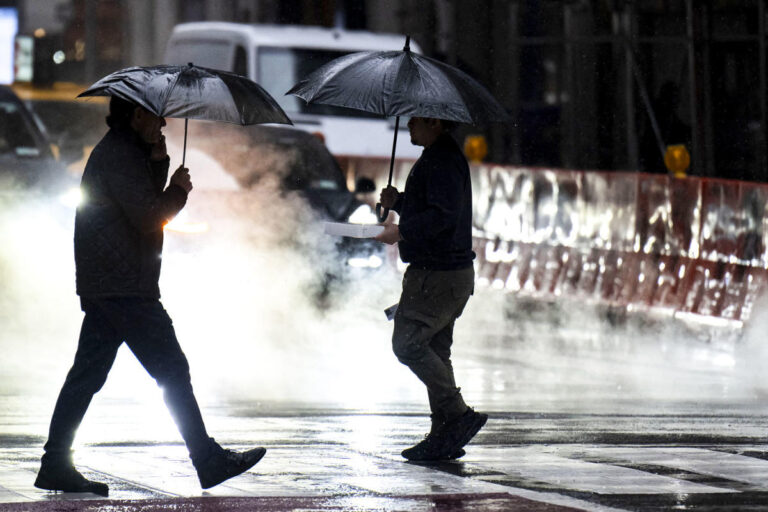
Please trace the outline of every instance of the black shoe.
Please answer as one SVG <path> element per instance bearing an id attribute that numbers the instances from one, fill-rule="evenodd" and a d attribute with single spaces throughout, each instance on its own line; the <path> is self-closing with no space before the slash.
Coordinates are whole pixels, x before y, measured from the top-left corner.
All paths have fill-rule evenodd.
<path id="1" fill-rule="evenodd" d="M 446 454 L 452 454 L 456 453 L 466 445 L 478 432 L 483 427 L 487 421 L 489 415 L 475 412 L 473 409 L 468 409 L 461 417 L 445 425 L 441 430 L 440 437 L 443 437 L 445 443 L 442 448 L 441 453 Z"/>
<path id="2" fill-rule="evenodd" d="M 401 454 L 404 458 L 410 461 L 432 461 L 439 460 L 444 457 L 439 456 L 441 446 L 443 444 L 438 434 L 430 432 L 424 439 L 415 445 L 402 451 Z"/>
<path id="3" fill-rule="evenodd" d="M 446 456 L 441 454 L 441 449 L 444 444 L 444 440 L 439 437 L 440 434 L 430 433 L 418 444 L 402 451 L 401 455 L 409 461 L 429 461 L 454 460 L 463 456 L 467 453 L 461 448 L 453 452 Z"/>
<path id="4" fill-rule="evenodd" d="M 262 459 L 266 452 L 266 449 L 262 447 L 256 448 L 243 452 L 238 452 L 224 449 L 217 445 L 213 449 L 211 454 L 201 462 L 195 462 L 195 466 L 197 470 L 198 477 L 202 488 L 207 489 L 217 485 L 228 479 L 241 474 L 249 469 Z"/>
<path id="5" fill-rule="evenodd" d="M 96 494 L 104 497 L 108 497 L 108 485 L 104 483 L 92 481 L 87 479 L 74 468 L 71 462 L 48 462 L 44 459 L 33 486 L 41 489 L 55 491 L 84 493 L 88 492 Z"/>

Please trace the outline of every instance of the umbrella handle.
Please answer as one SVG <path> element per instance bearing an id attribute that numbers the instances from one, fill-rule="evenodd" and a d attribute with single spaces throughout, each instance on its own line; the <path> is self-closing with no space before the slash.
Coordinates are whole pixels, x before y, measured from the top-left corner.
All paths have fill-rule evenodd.
<path id="1" fill-rule="evenodd" d="M 382 207 L 381 203 L 377 203 L 376 206 L 376 214 L 379 221 L 383 223 L 387 218 L 389 214 L 390 209 L 388 208 L 384 208 L 384 211 L 382 215 L 381 209 L 382 211 Z"/>

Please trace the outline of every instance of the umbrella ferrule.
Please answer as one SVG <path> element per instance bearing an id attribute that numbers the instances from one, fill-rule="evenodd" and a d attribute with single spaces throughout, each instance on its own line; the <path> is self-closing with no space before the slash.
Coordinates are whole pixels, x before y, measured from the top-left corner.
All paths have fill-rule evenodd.
<path id="1" fill-rule="evenodd" d="M 405 45 L 403 49 L 403 51 L 410 52 L 410 35 L 406 35 L 406 40 Z"/>

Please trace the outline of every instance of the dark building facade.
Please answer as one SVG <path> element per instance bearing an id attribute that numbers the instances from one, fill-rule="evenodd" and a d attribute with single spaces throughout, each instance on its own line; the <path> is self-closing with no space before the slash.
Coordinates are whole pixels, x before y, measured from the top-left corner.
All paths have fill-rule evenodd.
<path id="1" fill-rule="evenodd" d="M 489 140 L 489 162 L 582 169 L 666 172 L 660 155 L 667 144 L 685 144 L 691 155 L 689 174 L 759 181 L 768 181 L 766 150 L 766 0 L 224 0 L 60 0 L 63 31 L 58 36 L 69 58 L 56 72 L 69 80 L 86 82 L 126 64 L 152 64 L 160 59 L 170 30 L 178 22 L 206 20 L 317 25 L 409 34 L 422 46 L 424 52 L 467 71 L 490 89 L 516 120 L 513 124 L 462 128 L 464 133 L 482 132 Z M 37 2 L 18 0 L 24 27 L 32 27 Z"/>

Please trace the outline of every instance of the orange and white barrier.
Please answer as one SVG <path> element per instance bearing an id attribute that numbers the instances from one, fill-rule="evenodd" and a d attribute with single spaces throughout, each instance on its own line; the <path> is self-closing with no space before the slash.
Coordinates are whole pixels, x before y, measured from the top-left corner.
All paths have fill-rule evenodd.
<path id="1" fill-rule="evenodd" d="M 571 299 L 716 325 L 740 327 L 748 320 L 755 303 L 768 284 L 768 249 L 765 242 L 768 231 L 768 184 L 691 177 L 683 178 L 627 172 L 601 172 L 486 165 L 475 165 L 472 169 L 474 212 L 474 248 L 477 255 L 477 282 L 505 291 L 544 300 Z M 389 163 L 370 160 L 353 163 L 381 186 L 386 183 Z M 412 162 L 398 162 L 392 183 L 401 190 Z"/>

